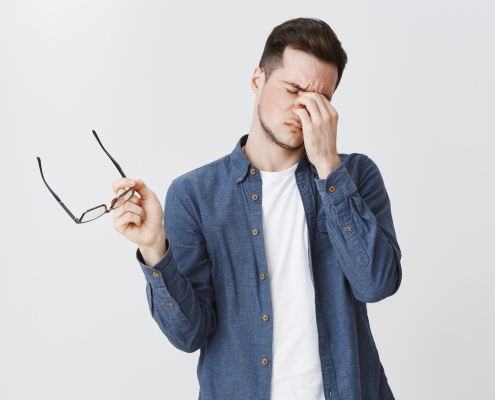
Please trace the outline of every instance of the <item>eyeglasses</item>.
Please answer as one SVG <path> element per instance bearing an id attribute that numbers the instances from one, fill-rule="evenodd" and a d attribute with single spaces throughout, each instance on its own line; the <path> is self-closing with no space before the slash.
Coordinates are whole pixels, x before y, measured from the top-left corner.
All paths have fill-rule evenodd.
<path id="1" fill-rule="evenodd" d="M 41 176 L 46 186 L 61 206 L 69 215 L 73 219 L 76 224 L 86 223 L 92 221 L 113 210 L 121 206 L 131 198 L 135 191 L 134 187 L 129 188 L 112 200 L 109 208 L 104 204 L 88 209 L 82 214 L 80 218 L 77 218 L 73 215 L 47 183 L 44 177 L 41 164 L 41 160 L 37 156 Z M 117 162 L 112 157 L 103 146 L 95 131 L 93 130 L 93 134 L 105 153 L 106 153 L 118 170 L 122 177 L 126 177 L 123 171 Z"/>

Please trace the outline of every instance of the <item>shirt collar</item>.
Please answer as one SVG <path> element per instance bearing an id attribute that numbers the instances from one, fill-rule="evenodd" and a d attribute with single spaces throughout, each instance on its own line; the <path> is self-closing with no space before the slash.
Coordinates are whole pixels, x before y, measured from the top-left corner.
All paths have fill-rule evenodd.
<path id="1" fill-rule="evenodd" d="M 250 167 L 250 163 L 242 151 L 242 147 L 246 144 L 248 136 L 247 134 L 242 136 L 235 147 L 230 156 L 231 160 L 236 181 L 240 183 L 244 180 L 247 174 Z"/>
<path id="2" fill-rule="evenodd" d="M 252 169 L 257 167 L 252 166 L 249 161 L 243 153 L 242 148 L 246 143 L 248 138 L 248 133 L 240 138 L 230 156 L 232 164 L 236 182 L 240 183 L 245 179 L 251 167 Z M 307 156 L 306 152 L 304 152 L 299 160 L 298 165 L 296 169 L 296 173 L 310 167 L 313 173 L 316 175 L 316 169 L 310 162 Z"/>

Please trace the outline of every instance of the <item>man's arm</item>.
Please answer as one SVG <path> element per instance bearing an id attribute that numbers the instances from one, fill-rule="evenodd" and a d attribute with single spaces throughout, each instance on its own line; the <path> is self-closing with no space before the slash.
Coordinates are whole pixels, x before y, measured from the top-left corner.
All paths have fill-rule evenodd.
<path id="1" fill-rule="evenodd" d="M 211 263 L 207 253 L 206 246 L 198 220 L 181 194 L 177 184 L 173 182 L 168 191 L 165 203 L 165 213 L 156 211 L 161 206 L 154 193 L 145 186 L 144 182 L 137 181 L 135 187 L 140 196 L 133 198 L 124 205 L 114 211 L 114 228 L 139 246 L 136 255 L 147 280 L 147 298 L 152 316 L 172 344 L 179 349 L 188 352 L 193 352 L 202 347 L 206 340 L 216 328 L 216 315 L 214 309 L 214 294 L 210 278 Z M 123 183 L 119 180 L 114 185 L 115 193 L 119 192 Z M 164 222 L 167 234 L 162 223 L 162 215 L 165 215 Z"/>
<path id="2" fill-rule="evenodd" d="M 384 185 L 383 179 L 377 166 L 370 158 L 364 155 L 359 155 L 359 181 L 357 187 L 343 164 L 336 168 L 324 179 L 317 179 L 316 183 L 325 208 L 327 229 L 341 266 L 350 284 L 354 295 L 358 300 L 369 303 L 378 301 L 395 293 L 401 284 L 402 272 L 400 263 L 401 252 L 397 241 L 391 213 L 390 201 Z"/>
<path id="3" fill-rule="evenodd" d="M 401 283 L 402 273 L 400 262 L 401 254 L 396 238 L 391 214 L 390 203 L 380 172 L 372 160 L 362 154 L 359 166 L 359 183 L 357 188 L 344 165 L 340 163 L 336 145 L 338 117 L 337 111 L 323 95 L 312 92 L 298 92 L 297 107 L 292 111 L 302 120 L 304 141 L 308 157 L 316 168 L 320 177 L 327 177 L 316 181 L 318 189 L 325 207 L 327 228 L 338 258 L 355 296 L 358 300 L 365 302 L 375 302 L 393 294 L 397 291 Z"/>

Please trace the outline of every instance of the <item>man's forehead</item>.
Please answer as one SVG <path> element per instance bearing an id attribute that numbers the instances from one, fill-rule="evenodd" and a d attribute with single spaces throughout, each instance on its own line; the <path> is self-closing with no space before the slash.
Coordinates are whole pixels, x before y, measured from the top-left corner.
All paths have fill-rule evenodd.
<path id="1" fill-rule="evenodd" d="M 323 93 L 328 97 L 332 96 L 338 77 L 338 69 L 335 64 L 323 62 L 308 54 L 301 51 L 290 50 L 290 55 L 285 54 L 287 50 L 284 53 L 284 64 L 274 71 L 281 82 L 294 84 L 293 86 L 305 91 L 315 91 L 319 93 Z"/>

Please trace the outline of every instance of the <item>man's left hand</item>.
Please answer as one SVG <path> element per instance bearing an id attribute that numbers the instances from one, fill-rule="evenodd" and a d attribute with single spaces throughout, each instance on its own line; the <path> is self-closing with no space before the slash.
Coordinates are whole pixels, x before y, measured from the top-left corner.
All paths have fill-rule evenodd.
<path id="1" fill-rule="evenodd" d="M 310 161 L 316 168 L 321 179 L 325 179 L 329 173 L 339 166 L 341 162 L 337 152 L 336 145 L 338 114 L 336 110 L 324 96 L 318 93 L 312 92 L 305 92 L 299 91 L 295 104 L 297 105 L 292 110 L 301 120 L 306 152 Z"/>

